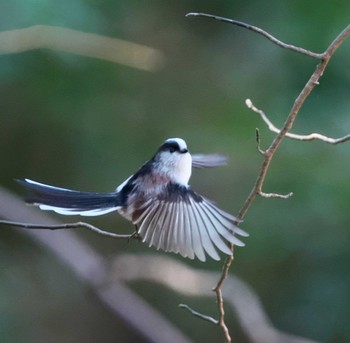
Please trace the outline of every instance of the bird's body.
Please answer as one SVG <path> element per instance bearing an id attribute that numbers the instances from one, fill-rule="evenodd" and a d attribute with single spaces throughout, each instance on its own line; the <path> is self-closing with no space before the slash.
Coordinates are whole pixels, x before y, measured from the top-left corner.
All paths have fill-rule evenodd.
<path id="1" fill-rule="evenodd" d="M 185 141 L 179 138 L 167 139 L 153 157 L 147 162 L 134 174 L 126 180 L 114 191 L 110 193 L 98 193 L 74 191 L 42 184 L 28 179 L 18 181 L 31 190 L 32 195 L 27 201 L 32 204 L 39 206 L 42 210 L 51 210 L 64 215 L 97 216 L 116 211 L 136 225 L 137 231 L 143 242 L 162 250 L 178 253 L 185 257 L 194 258 L 195 256 L 204 262 L 206 253 L 216 260 L 220 259 L 215 247 L 227 254 L 232 253 L 225 241 L 241 246 L 245 245 L 233 234 L 248 235 L 235 225 L 238 221 L 235 217 L 221 210 L 210 201 L 191 190 L 188 184 L 193 166 L 204 167 L 210 167 L 222 164 L 223 160 L 217 155 L 194 155 L 193 160 L 188 150 Z"/>

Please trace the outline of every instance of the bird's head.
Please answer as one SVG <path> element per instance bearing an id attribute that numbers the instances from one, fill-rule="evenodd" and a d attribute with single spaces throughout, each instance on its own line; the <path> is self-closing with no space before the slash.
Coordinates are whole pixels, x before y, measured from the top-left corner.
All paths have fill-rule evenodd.
<path id="1" fill-rule="evenodd" d="M 156 154 L 154 159 L 156 168 L 159 173 L 166 174 L 171 180 L 171 181 L 182 185 L 187 186 L 191 175 L 192 167 L 192 158 L 188 150 L 186 143 L 183 139 L 179 138 L 170 138 L 165 141 L 158 150 Z"/>

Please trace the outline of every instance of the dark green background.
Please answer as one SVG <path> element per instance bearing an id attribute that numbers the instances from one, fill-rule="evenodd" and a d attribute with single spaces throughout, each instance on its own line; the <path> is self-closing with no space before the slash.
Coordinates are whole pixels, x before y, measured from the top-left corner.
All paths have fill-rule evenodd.
<path id="1" fill-rule="evenodd" d="M 40 24 L 55 25 L 132 41 L 159 49 L 166 55 L 165 65 L 161 70 L 151 73 L 100 60 L 44 50 L 0 56 L 0 185 L 21 193 L 13 181 L 13 177 L 26 177 L 64 187 L 95 191 L 110 191 L 126 178 L 148 158 L 166 137 L 183 137 L 193 152 L 220 152 L 230 156 L 230 166 L 220 169 L 195 172 L 191 184 L 198 191 L 215 200 L 226 210 L 236 214 L 249 194 L 263 160 L 256 150 L 255 128 L 260 127 L 263 147 L 268 145 L 274 137 L 255 114 L 246 108 L 244 102 L 247 97 L 265 111 L 277 126 L 282 125 L 296 97 L 313 71 L 317 61 L 277 47 L 260 36 L 240 28 L 200 18 L 185 18 L 186 12 L 201 11 L 237 19 L 262 27 L 283 41 L 319 52 L 349 23 L 350 1 L 173 1 L 20 0 L 0 2 L 0 31 Z M 257 198 L 242 227 L 251 233 L 245 249 L 236 249 L 235 262 L 231 272 L 241 277 L 255 289 L 274 325 L 284 331 L 324 342 L 350 342 L 350 248 L 350 185 L 349 181 L 350 153 L 349 144 L 333 146 L 318 141 L 306 143 L 285 140 L 274 158 L 265 185 L 265 192 L 295 193 L 289 200 Z M 110 316 L 77 280 L 52 257 L 14 230 L 0 229 L 0 341 L 7 342 L 141 342 L 133 334 Z M 303 133 L 317 132 L 336 137 L 350 133 L 350 44 L 348 40 L 336 53 L 318 87 L 307 100 L 292 131 Z M 179 302 L 193 303 L 197 308 L 215 315 L 215 301 L 187 299 L 159 286 L 139 282 L 131 286 L 197 342 L 217 342 L 222 340 L 221 332 L 209 324 L 191 317 L 176 307 Z M 83 232 L 79 235 L 108 257 L 119 252 L 156 252 L 142 245 L 119 243 Z M 101 227 L 115 227 L 116 232 L 134 228 L 114 214 L 90 221 Z M 246 342 L 232 311 L 228 309 L 228 319 L 236 342 Z M 193 267 L 221 271 L 221 264 L 209 261 L 205 264 L 185 260 Z"/>

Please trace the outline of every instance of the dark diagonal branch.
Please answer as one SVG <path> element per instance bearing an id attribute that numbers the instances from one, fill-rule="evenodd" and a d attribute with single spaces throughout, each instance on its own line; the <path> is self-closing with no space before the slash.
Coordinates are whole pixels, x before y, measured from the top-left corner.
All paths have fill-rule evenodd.
<path id="1" fill-rule="evenodd" d="M 323 74 L 331 58 L 336 50 L 350 34 L 350 24 L 338 35 L 323 54 L 323 60 L 317 65 L 315 70 L 296 99 L 292 108 L 282 128 L 269 147 L 264 153 L 264 160 L 259 175 L 251 192 L 239 213 L 239 217 L 242 219 L 246 214 L 256 196 L 262 192 L 262 188 L 269 166 L 274 155 L 283 140 L 287 135 L 289 130 L 291 129 L 300 110 L 305 101 L 319 81 Z"/>
<path id="2" fill-rule="evenodd" d="M 243 219 L 251 206 L 257 195 L 262 194 L 262 189 L 270 164 L 275 153 L 288 132 L 292 127 L 301 108 L 307 98 L 318 83 L 324 72 L 331 58 L 336 50 L 350 34 L 350 24 L 339 34 L 322 55 L 323 55 L 322 61 L 317 65 L 315 70 L 296 99 L 292 108 L 286 120 L 284 125 L 274 140 L 264 154 L 264 160 L 257 179 L 247 199 L 239 212 L 239 218 Z M 221 288 L 223 283 L 227 276 L 233 261 L 233 255 L 226 259 L 222 274 L 215 288 L 214 289 L 216 293 L 219 306 L 220 317 L 224 317 L 224 311 L 222 295 Z M 223 318 L 220 324 L 226 338 L 226 342 L 230 343 L 231 339 L 227 335 L 227 327 Z"/>
<path id="3" fill-rule="evenodd" d="M 266 151 L 263 151 L 260 147 L 260 137 L 257 131 L 257 139 L 258 149 L 264 158 L 258 177 L 251 191 L 239 212 L 239 218 L 243 219 L 251 206 L 257 195 L 265 197 L 277 197 L 286 199 L 292 195 L 291 193 L 286 195 L 271 193 L 264 193 L 262 190 L 266 177 L 267 173 L 273 157 L 283 140 L 288 134 L 293 125 L 301 107 L 316 85 L 319 85 L 319 80 L 322 76 L 331 58 L 336 50 L 350 34 L 350 25 L 345 28 L 333 41 L 323 53 L 317 53 L 282 42 L 267 32 L 259 28 L 246 23 L 230 19 L 208 14 L 200 13 L 188 13 L 187 16 L 205 17 L 221 21 L 242 27 L 262 35 L 278 46 L 318 59 L 320 62 L 295 101 L 287 118 L 281 130 L 278 130 L 277 135 Z M 226 259 L 221 276 L 213 290 L 216 294 L 219 313 L 219 324 L 224 334 L 226 343 L 232 342 L 225 320 L 224 301 L 222 293 L 222 287 L 224 282 L 228 275 L 229 271 L 234 259 L 233 254 Z M 231 245 L 232 252 L 234 247 Z"/>

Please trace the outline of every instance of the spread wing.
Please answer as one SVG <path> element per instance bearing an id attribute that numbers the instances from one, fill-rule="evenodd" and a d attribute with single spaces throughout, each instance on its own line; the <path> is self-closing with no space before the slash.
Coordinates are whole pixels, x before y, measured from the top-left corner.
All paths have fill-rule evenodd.
<path id="1" fill-rule="evenodd" d="M 232 253 L 227 244 L 229 242 L 241 247 L 245 244 L 234 235 L 237 234 L 244 236 L 249 236 L 246 232 L 235 226 L 234 222 L 238 221 L 235 217 L 218 208 L 215 204 L 187 188 L 179 185 L 169 184 L 165 193 L 158 196 L 145 202 L 140 212 L 140 216 L 134 220 L 143 242 L 162 250 L 181 254 L 182 256 L 192 258 L 197 257 L 200 261 L 205 261 L 207 254 L 215 260 L 221 260 L 217 249 L 229 255 Z"/>

